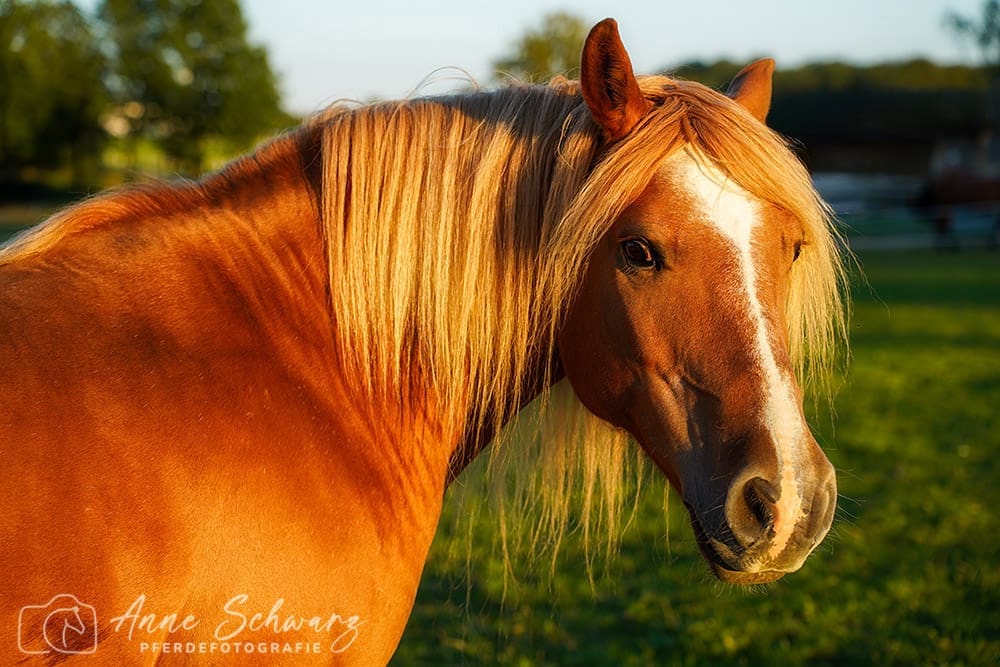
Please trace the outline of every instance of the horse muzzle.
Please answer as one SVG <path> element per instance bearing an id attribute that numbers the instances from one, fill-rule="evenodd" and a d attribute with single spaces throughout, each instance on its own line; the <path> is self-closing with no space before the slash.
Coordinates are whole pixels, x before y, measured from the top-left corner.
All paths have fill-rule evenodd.
<path id="1" fill-rule="evenodd" d="M 769 479 L 761 470 L 749 469 L 734 477 L 726 489 L 724 502 L 705 503 L 696 498 L 685 502 L 700 551 L 718 578 L 729 583 L 742 584 L 768 583 L 799 569 L 807 557 L 826 535 L 832 523 L 837 495 L 834 469 L 824 456 L 812 469 L 796 471 L 793 478 L 782 480 Z"/>

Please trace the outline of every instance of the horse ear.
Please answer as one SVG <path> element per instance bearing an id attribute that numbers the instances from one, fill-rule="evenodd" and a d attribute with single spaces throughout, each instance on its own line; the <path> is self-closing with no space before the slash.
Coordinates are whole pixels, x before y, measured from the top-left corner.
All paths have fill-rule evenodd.
<path id="1" fill-rule="evenodd" d="M 584 45 L 581 62 L 581 86 L 584 99 L 596 123 L 602 128 L 605 139 L 611 144 L 627 135 L 652 106 L 642 95 L 635 77 L 629 57 L 620 38 L 616 21 L 608 17 L 592 28 Z"/>
<path id="2" fill-rule="evenodd" d="M 743 68 L 734 78 L 727 89 L 726 95 L 745 108 L 755 117 L 763 123 L 768 113 L 772 95 L 772 78 L 775 66 L 774 59 L 766 58 L 755 61 Z"/>

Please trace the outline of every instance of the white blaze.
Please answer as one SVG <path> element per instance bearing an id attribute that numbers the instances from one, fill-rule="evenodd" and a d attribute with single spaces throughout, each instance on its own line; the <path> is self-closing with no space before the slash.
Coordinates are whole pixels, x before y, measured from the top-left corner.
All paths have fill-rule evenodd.
<path id="1" fill-rule="evenodd" d="M 795 472 L 799 462 L 801 445 L 806 439 L 805 429 L 790 379 L 777 365 L 762 306 L 757 291 L 756 272 L 753 254 L 753 232 L 760 224 L 759 204 L 704 157 L 686 151 L 668 164 L 676 166 L 684 184 L 704 213 L 705 222 L 711 225 L 732 243 L 741 271 L 740 285 L 747 301 L 747 311 L 754 330 L 751 334 L 765 385 L 766 404 L 765 409 L 766 425 L 775 443 L 780 487 L 780 498 L 775 510 L 774 524 L 775 536 L 767 555 L 771 559 L 777 558 L 786 546 L 801 513 L 801 498 Z"/>

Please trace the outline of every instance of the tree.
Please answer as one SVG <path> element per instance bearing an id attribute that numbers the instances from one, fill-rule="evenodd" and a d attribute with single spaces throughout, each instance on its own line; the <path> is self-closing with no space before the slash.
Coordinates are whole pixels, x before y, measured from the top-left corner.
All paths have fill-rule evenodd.
<path id="1" fill-rule="evenodd" d="M 578 70 L 581 51 L 590 26 L 582 19 L 567 12 L 553 12 L 543 17 L 541 28 L 527 30 L 513 45 L 511 53 L 494 61 L 493 66 L 500 76 L 511 76 L 524 81 L 546 81 L 557 74 L 571 74 Z"/>
<path id="2" fill-rule="evenodd" d="M 946 24 L 958 35 L 965 38 L 971 38 L 981 49 L 985 65 L 990 68 L 995 78 L 1000 78 L 1000 0 L 986 0 L 983 5 L 982 15 L 979 19 L 962 15 L 952 11 L 947 13 L 945 17 Z"/>
<path id="3" fill-rule="evenodd" d="M 726 59 L 709 63 L 699 60 L 684 62 L 671 70 L 668 75 L 688 80 L 696 81 L 717 90 L 724 90 L 726 86 L 746 63 L 737 63 Z"/>
<path id="4" fill-rule="evenodd" d="M 104 80 L 108 64 L 85 17 L 71 2 L 19 2 L 15 0 L 0 0 L 0 173 L 2 180 L 16 180 L 20 169 L 26 165 L 49 167 L 65 164 L 72 164 L 74 180 L 78 185 L 92 179 L 90 172 L 106 136 L 99 120 L 110 103 Z"/>
<path id="5" fill-rule="evenodd" d="M 104 0 L 98 12 L 115 52 L 117 67 L 111 82 L 112 91 L 131 124 L 132 133 L 155 140 L 182 172 L 199 172 L 203 166 L 206 138 L 222 138 L 235 150 L 246 147 L 262 135 L 289 124 L 289 117 L 281 111 L 279 91 L 264 48 L 247 43 L 247 26 L 237 0 Z"/>

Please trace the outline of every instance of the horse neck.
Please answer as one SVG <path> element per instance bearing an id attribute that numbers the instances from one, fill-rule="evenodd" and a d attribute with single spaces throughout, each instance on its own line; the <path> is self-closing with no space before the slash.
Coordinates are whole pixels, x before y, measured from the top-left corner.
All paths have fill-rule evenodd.
<path id="1" fill-rule="evenodd" d="M 365 393 L 338 351 L 337 314 L 331 310 L 330 289 L 338 277 L 330 274 L 321 206 L 323 182 L 322 125 L 311 125 L 276 141 L 201 183 L 216 211 L 207 217 L 216 218 L 202 228 L 212 248 L 227 247 L 218 259 L 200 262 L 201 270 L 224 276 L 223 283 L 237 291 L 243 303 L 265 303 L 253 316 L 257 329 L 265 331 L 269 352 L 302 381 L 310 396 L 330 418 L 358 435 L 355 439 L 377 443 L 367 451 L 380 454 L 367 462 L 377 477 L 392 477 L 391 484 L 410 486 L 409 497 L 441 497 L 451 459 L 463 453 L 470 457 L 463 467 L 482 449 L 438 403 L 417 375 L 391 392 Z M 330 450 L 330 456 L 342 456 L 351 447 L 337 437 L 319 445 Z M 239 271 L 234 272 L 230 258 L 237 251 Z M 355 456 L 367 458 L 369 452 L 355 452 Z M 399 474 L 410 475 L 410 480 L 400 480 Z"/>
<path id="2" fill-rule="evenodd" d="M 206 200 L 212 203 L 212 209 L 205 213 L 206 223 L 201 228 L 202 239 L 193 234 L 193 242 L 205 247 L 201 255 L 203 270 L 214 273 L 223 285 L 243 301 L 256 325 L 279 339 L 278 343 L 291 345 L 306 332 L 308 344 L 316 345 L 329 336 L 328 282 L 321 230 L 317 174 L 312 173 L 308 160 L 316 149 L 314 132 L 304 131 L 278 139 L 205 180 L 202 184 Z M 278 331 L 295 327 L 282 341 Z"/>
<path id="3" fill-rule="evenodd" d="M 338 350 L 337 316 L 330 301 L 331 283 L 338 278 L 330 275 L 321 214 L 322 170 L 322 134 L 319 126 L 309 126 L 278 140 L 201 183 L 215 210 L 205 215 L 214 219 L 202 227 L 203 237 L 191 242 L 209 246 L 203 253 L 198 250 L 198 273 L 209 273 L 212 285 L 221 285 L 227 301 L 239 305 L 240 317 L 249 319 L 255 337 L 262 346 L 245 364 L 248 371 L 257 363 L 280 365 L 280 376 L 289 377 L 300 389 L 301 400 L 309 404 L 326 435 L 313 445 L 332 461 L 351 461 L 357 476 L 363 476 L 376 487 L 399 489 L 392 502 L 406 500 L 399 514 L 411 513 L 415 519 L 434 515 L 442 497 L 448 458 L 459 438 L 441 424 L 434 403 L 416 381 L 394 394 L 363 395 Z"/>
<path id="4" fill-rule="evenodd" d="M 372 440 L 378 445 L 355 453 L 359 459 L 378 453 L 368 461 L 377 476 L 394 485 L 409 487 L 407 495 L 416 505 L 423 496 L 433 505 L 441 500 L 449 458 L 460 443 L 460 427 L 441 418 L 441 409 L 417 376 L 392 392 L 365 393 L 341 358 L 336 342 L 340 337 L 337 330 L 337 314 L 331 310 L 330 291 L 338 276 L 330 274 L 329 262 L 323 249 L 330 241 L 322 236 L 327 232 L 322 220 L 323 162 L 323 125 L 306 125 L 295 137 L 294 155 L 288 156 L 298 161 L 300 170 L 294 181 L 292 198 L 298 202 L 297 219 L 291 220 L 286 217 L 278 223 L 279 227 L 298 229 L 290 238 L 307 248 L 296 252 L 308 257 L 310 293 L 318 294 L 324 302 L 312 314 L 322 317 L 329 327 L 324 333 L 323 350 L 326 362 L 321 371 L 323 402 L 343 421 L 362 432 L 361 441 Z M 343 455 L 338 450 L 344 443 L 331 441 L 322 445 L 331 449 L 331 456 Z M 249 200 L 252 205 L 253 190 L 263 184 L 251 179 L 243 186 L 251 193 Z"/>

